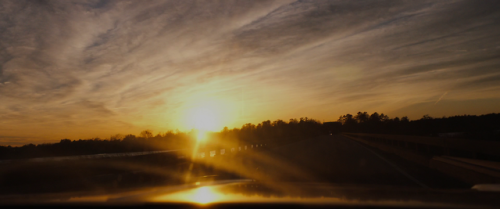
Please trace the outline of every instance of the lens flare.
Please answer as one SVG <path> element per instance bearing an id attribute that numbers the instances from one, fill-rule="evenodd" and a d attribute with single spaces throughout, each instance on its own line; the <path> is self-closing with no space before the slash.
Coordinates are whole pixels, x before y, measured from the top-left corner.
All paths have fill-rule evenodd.
<path id="1" fill-rule="evenodd" d="M 197 139 L 199 142 L 204 141 L 208 138 L 207 136 L 207 132 L 205 131 L 199 130 L 197 133 Z"/>

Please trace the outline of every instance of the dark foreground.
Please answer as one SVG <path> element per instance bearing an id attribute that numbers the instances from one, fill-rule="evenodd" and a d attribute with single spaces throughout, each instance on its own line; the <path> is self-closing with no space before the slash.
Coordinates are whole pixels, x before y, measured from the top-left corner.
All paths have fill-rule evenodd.
<path id="1" fill-rule="evenodd" d="M 284 172 L 278 169 L 273 165 L 264 164 L 262 168 L 272 176 L 274 180 L 308 182 L 319 182 L 352 185 L 372 185 L 425 188 L 470 188 L 470 186 L 445 176 L 433 170 L 402 159 L 397 156 L 386 154 L 376 149 L 370 148 L 348 138 L 339 135 L 321 137 L 311 141 L 303 141 L 277 148 L 272 154 L 274 158 L 290 164 L 301 171 L 301 176 L 296 173 Z"/>
<path id="2" fill-rule="evenodd" d="M 427 188 L 469 188 L 473 185 L 467 185 L 427 168 L 365 146 L 340 135 L 318 137 L 320 138 L 301 141 L 274 148 L 241 152 L 233 155 L 217 156 L 192 163 L 187 158 L 179 158 L 178 153 L 162 153 L 130 157 L 68 161 L 44 162 L 33 162 L 2 164 L 0 168 L 0 195 L 18 194 L 49 193 L 86 191 L 103 192 L 110 192 L 152 186 L 178 185 L 191 182 L 230 179 L 253 179 L 260 182 L 305 182 L 324 183 L 340 185 Z M 188 173 L 191 178 L 187 182 L 185 177 Z"/>
<path id="3" fill-rule="evenodd" d="M 432 170 L 365 146 L 340 135 L 334 135 L 301 141 L 277 147 L 211 157 L 193 162 L 172 153 L 163 153 L 141 156 L 107 159 L 33 163 L 5 164 L 1 167 L 0 205 L 19 206 L 82 207 L 176 207 L 180 208 L 197 206 L 201 203 L 211 203 L 210 207 L 226 208 L 235 207 L 272 207 L 276 206 L 297 207 L 329 207 L 344 208 L 357 207 L 380 208 L 392 207 L 405 208 L 454 208 L 461 206 L 468 208 L 492 207 L 499 204 L 498 193 L 470 190 L 471 186 L 447 177 Z M 190 174 L 190 179 L 186 179 L 186 174 Z"/>

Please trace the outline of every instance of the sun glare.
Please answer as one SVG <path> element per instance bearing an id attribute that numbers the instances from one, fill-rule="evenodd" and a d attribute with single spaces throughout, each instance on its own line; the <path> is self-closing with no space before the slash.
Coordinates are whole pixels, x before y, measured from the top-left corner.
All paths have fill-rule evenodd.
<path id="1" fill-rule="evenodd" d="M 217 105 L 212 104 L 208 103 L 210 104 L 205 104 L 202 106 L 197 107 L 191 110 L 191 115 L 190 119 L 195 129 L 202 130 L 202 131 L 215 130 L 216 128 L 219 124 L 219 117 L 218 110 L 216 106 Z"/>
<path id="2" fill-rule="evenodd" d="M 192 198 L 193 198 L 193 201 L 198 203 L 203 204 L 209 203 L 218 200 L 217 193 L 213 192 L 210 187 L 202 187 L 195 190 L 195 191 Z"/>
<path id="3" fill-rule="evenodd" d="M 268 197 L 256 194 L 251 196 L 241 194 L 233 193 L 221 192 L 219 188 L 211 186 L 203 186 L 191 190 L 183 191 L 167 194 L 157 196 L 152 198 L 151 201 L 156 202 L 187 202 L 196 203 L 202 205 L 206 205 L 214 203 L 231 202 L 266 202 L 270 201 L 277 202 L 284 202 L 288 203 L 293 202 L 308 202 L 315 203 L 322 202 L 343 201 L 339 198 L 304 198 L 282 197 Z"/>
<path id="4" fill-rule="evenodd" d="M 199 130 L 197 134 L 197 140 L 200 141 L 204 141 L 207 137 L 207 133 L 208 132 L 204 131 Z"/>
<path id="5" fill-rule="evenodd" d="M 225 196 L 222 194 L 216 191 L 213 188 L 206 186 L 202 187 L 200 187 L 193 190 L 170 194 L 158 197 L 153 199 L 153 201 L 166 201 L 187 202 L 192 202 L 200 204 L 207 204 L 223 200 Z"/>
<path id="6" fill-rule="evenodd" d="M 191 129 L 196 129 L 198 132 L 198 138 L 203 138 L 207 131 L 220 131 L 223 127 L 228 125 L 227 123 L 233 122 L 234 118 L 233 119 L 234 113 L 230 112 L 235 108 L 229 102 L 212 98 L 206 98 L 190 101 L 191 105 L 187 105 L 184 111 L 184 116 L 185 126 L 188 130 Z"/>

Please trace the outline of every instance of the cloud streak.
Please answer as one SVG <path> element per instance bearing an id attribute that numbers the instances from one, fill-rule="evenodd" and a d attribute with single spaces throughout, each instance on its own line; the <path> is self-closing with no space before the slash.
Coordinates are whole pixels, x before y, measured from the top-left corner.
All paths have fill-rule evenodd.
<path id="1" fill-rule="evenodd" d="M 152 1 L 2 1 L 0 8 L 0 114 L 1 125 L 0 135 L 33 138 L 39 141 L 49 141 L 67 137 L 82 138 L 108 135 L 130 131 L 137 132 L 146 128 L 157 130 L 184 128 L 179 122 L 184 108 L 203 96 L 234 102 L 239 112 L 230 126 L 239 126 L 244 123 L 279 118 L 285 119 L 304 116 L 334 121 L 340 114 L 362 111 L 375 111 L 402 114 L 400 110 L 426 102 L 457 104 L 463 101 L 495 101 L 499 98 L 500 54 L 500 8 L 497 1 L 226 1 Z M 500 111 L 492 107 L 477 113 L 478 108 L 470 108 L 470 115 Z M 411 111 L 410 117 L 417 117 L 427 113 Z M 452 91 L 444 100 L 442 92 Z"/>

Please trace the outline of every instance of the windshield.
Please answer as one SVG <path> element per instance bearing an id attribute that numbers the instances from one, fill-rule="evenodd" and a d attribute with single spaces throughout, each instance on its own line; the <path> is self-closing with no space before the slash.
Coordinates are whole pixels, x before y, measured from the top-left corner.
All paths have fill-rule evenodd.
<path id="1" fill-rule="evenodd" d="M 34 201 L 147 202 L 186 202 L 204 204 L 220 202 L 287 202 L 322 203 L 441 204 L 492 205 L 500 188 L 500 7 L 499 1 L 385 1 L 307 1 L 178 1 L 174 0 L 122 1 L 29 1 L 5 0 L 0 2 L 0 202 L 23 202 L 29 195 Z"/>

